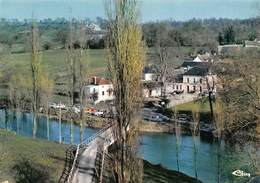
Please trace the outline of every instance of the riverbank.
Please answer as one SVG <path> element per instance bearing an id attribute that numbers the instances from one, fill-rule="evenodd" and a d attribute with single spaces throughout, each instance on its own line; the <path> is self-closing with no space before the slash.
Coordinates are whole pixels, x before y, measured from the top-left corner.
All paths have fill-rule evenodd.
<path id="1" fill-rule="evenodd" d="M 166 169 L 160 165 L 154 165 L 144 160 L 143 162 L 144 169 L 143 182 L 146 183 L 202 183 L 202 182 L 186 175 L 182 173 L 175 171 Z"/>
<path id="2" fill-rule="evenodd" d="M 26 137 L 18 136 L 11 132 L 0 129 L 0 182 L 6 181 L 13 182 L 28 182 L 29 176 L 32 183 L 33 182 L 45 182 L 52 183 L 57 182 L 62 172 L 64 166 L 65 160 L 65 153 L 67 146 L 47 141 L 37 139 L 33 139 Z M 27 181 L 24 180 L 27 179 Z"/>
<path id="3" fill-rule="evenodd" d="M 151 122 L 145 121 L 141 121 L 139 127 L 139 131 L 142 132 L 164 133 L 173 133 L 174 124 L 165 123 Z M 90 115 L 85 115 L 83 119 L 83 126 L 87 128 L 92 128 L 99 129 L 104 127 L 109 123 L 111 122 L 111 119 L 107 118 L 99 117 L 92 115 L 88 114 Z M 67 117 L 67 115 L 62 115 L 62 121 L 68 122 L 69 123 L 72 121 L 76 124 L 80 125 L 81 121 L 79 118 L 75 118 L 72 120 Z M 58 116 L 56 115 L 50 115 L 50 119 L 53 119 L 58 120 Z M 44 116 L 46 115 L 42 114 L 40 115 L 44 115 Z"/>
<path id="4" fill-rule="evenodd" d="M 58 180 L 62 172 L 64 166 L 65 156 L 65 151 L 68 146 L 42 140 L 25 137 L 18 136 L 11 132 L 7 132 L 4 130 L 0 129 L 0 154 L 1 152 L 0 161 L 0 182 L 9 181 L 10 183 L 22 181 L 29 182 L 50 183 L 58 182 Z M 200 183 L 200 182 L 182 173 L 174 171 L 168 170 L 159 165 L 153 165 L 146 161 L 144 161 L 144 183 L 172 183 L 170 182 L 179 183 Z"/>

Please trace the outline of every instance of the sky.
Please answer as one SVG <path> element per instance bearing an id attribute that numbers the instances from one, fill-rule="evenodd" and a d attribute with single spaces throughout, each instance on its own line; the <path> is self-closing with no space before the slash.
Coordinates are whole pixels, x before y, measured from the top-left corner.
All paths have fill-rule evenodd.
<path id="1" fill-rule="evenodd" d="M 139 0 L 140 9 L 142 22 L 162 20 L 168 19 L 185 21 L 194 18 L 224 18 L 243 19 L 258 16 L 260 0 Z M 69 17 L 94 19 L 98 16 L 105 17 L 104 6 L 104 0 L 0 0 L 0 17 L 3 18 L 12 19 L 16 18 L 21 20 L 25 18 L 31 18 L 33 14 L 36 19 L 54 18 L 61 17 L 69 18 Z"/>

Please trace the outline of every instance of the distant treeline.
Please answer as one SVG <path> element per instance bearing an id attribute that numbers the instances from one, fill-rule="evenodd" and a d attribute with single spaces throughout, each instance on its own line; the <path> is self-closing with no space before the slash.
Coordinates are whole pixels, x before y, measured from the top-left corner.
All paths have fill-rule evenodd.
<path id="1" fill-rule="evenodd" d="M 193 19 L 189 21 L 184 22 L 176 21 L 168 21 L 158 22 L 144 23 L 143 28 L 144 36 L 146 40 L 148 46 L 152 47 L 152 46 L 156 45 L 158 34 L 163 34 L 166 32 L 168 39 L 166 39 L 170 45 L 175 46 L 206 47 L 214 51 L 218 45 L 231 44 L 243 44 L 244 40 L 253 40 L 259 37 L 260 33 L 260 18 L 253 18 L 241 20 L 223 19 L 213 19 L 206 19 L 202 20 L 198 19 Z"/>
<path id="2" fill-rule="evenodd" d="M 260 18 L 253 18 L 240 20 L 224 19 L 194 19 L 184 22 L 167 20 L 169 21 L 151 22 L 142 24 L 144 38 L 146 41 L 148 47 L 154 47 L 158 41 L 158 37 L 163 37 L 166 45 L 171 46 L 179 46 L 200 47 L 207 48 L 211 51 L 216 51 L 217 45 L 230 44 L 243 44 L 244 40 L 253 40 L 259 37 L 260 31 Z M 28 35 L 31 24 L 31 20 L 22 20 L 24 21 L 0 19 L 0 43 L 9 46 L 13 52 L 23 52 L 28 50 Z M 68 36 L 70 21 L 64 18 L 59 18 L 55 19 L 46 19 L 38 21 L 38 27 L 40 32 L 41 44 L 43 49 L 55 49 L 64 47 Z M 94 22 L 89 19 L 81 20 L 72 19 L 73 23 L 78 24 L 83 23 L 87 25 L 94 23 L 100 26 L 101 30 L 106 30 L 107 26 L 107 21 L 99 17 Z M 91 35 L 88 43 L 88 47 L 93 48 L 104 48 L 105 44 L 104 37 L 98 37 L 98 39 L 94 39 Z M 89 33 L 93 34 L 93 32 Z"/>
<path id="3" fill-rule="evenodd" d="M 40 43 L 43 50 L 64 48 L 66 45 L 68 39 L 70 23 L 77 25 L 83 24 L 87 26 L 93 23 L 99 25 L 102 30 L 105 30 L 107 25 L 107 21 L 99 17 L 97 17 L 95 21 L 89 19 L 79 20 L 76 19 L 68 20 L 64 18 L 51 19 L 37 20 L 37 26 L 39 30 L 40 36 Z M 26 52 L 30 50 L 30 46 L 29 42 L 30 36 L 30 29 L 32 24 L 32 20 L 28 19 L 21 21 L 16 19 L 8 20 L 2 18 L 0 21 L 0 44 L 7 46 L 15 53 Z M 104 48 L 105 44 L 104 43 L 103 37 L 100 37 L 100 34 L 104 34 L 102 32 L 96 35 L 90 30 L 89 35 L 88 47 L 93 48 Z M 75 47 L 77 47 L 78 42 L 76 39 L 75 43 Z"/>

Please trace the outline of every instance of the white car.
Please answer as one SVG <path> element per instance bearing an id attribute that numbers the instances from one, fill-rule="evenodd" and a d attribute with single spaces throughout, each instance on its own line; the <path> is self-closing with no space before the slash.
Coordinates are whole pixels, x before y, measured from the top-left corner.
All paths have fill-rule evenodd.
<path id="1" fill-rule="evenodd" d="M 66 108 L 65 104 L 60 104 L 62 103 L 56 105 L 56 109 L 65 109 Z"/>
<path id="2" fill-rule="evenodd" d="M 75 106 L 73 106 L 72 109 L 74 113 L 79 114 L 81 112 L 80 108 L 79 108 Z"/>
<path id="3" fill-rule="evenodd" d="M 56 109 L 57 108 L 57 104 L 56 103 L 52 103 L 50 106 L 50 108 L 52 108 Z"/>
<path id="4" fill-rule="evenodd" d="M 101 116 L 105 113 L 102 111 L 97 111 L 93 113 L 95 116 Z"/>

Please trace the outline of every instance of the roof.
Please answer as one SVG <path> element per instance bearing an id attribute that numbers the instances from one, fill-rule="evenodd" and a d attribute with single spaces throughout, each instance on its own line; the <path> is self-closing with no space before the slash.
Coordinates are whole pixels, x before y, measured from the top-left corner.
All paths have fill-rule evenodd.
<path id="1" fill-rule="evenodd" d="M 101 78 L 101 79 L 97 81 L 97 85 L 107 85 L 112 83 L 108 80 Z"/>
<path id="2" fill-rule="evenodd" d="M 155 67 L 150 67 L 146 66 L 145 68 L 144 66 L 144 73 L 147 74 L 149 73 L 156 74 L 157 72 Z"/>
<path id="3" fill-rule="evenodd" d="M 204 67 L 208 66 L 208 64 L 204 62 L 196 62 L 190 61 L 187 61 L 183 62 L 184 63 L 180 66 L 183 67 Z"/>
<path id="4" fill-rule="evenodd" d="M 108 80 L 103 78 L 97 77 L 92 77 L 90 84 L 95 85 L 108 85 L 112 83 Z"/>
<path id="5" fill-rule="evenodd" d="M 206 76 L 208 73 L 208 68 L 206 67 L 195 67 L 191 69 L 185 73 L 184 74 L 184 75 L 195 76 Z"/>
<path id="6" fill-rule="evenodd" d="M 210 53 L 206 52 L 205 54 L 198 54 L 197 57 L 195 57 L 193 61 L 196 62 L 208 62 L 212 60 L 212 55 Z"/>
<path id="7" fill-rule="evenodd" d="M 164 85 L 163 84 L 162 82 L 150 81 L 146 81 L 144 82 L 143 83 L 143 87 L 146 88 L 150 89 L 155 88 L 160 88 Z"/>

